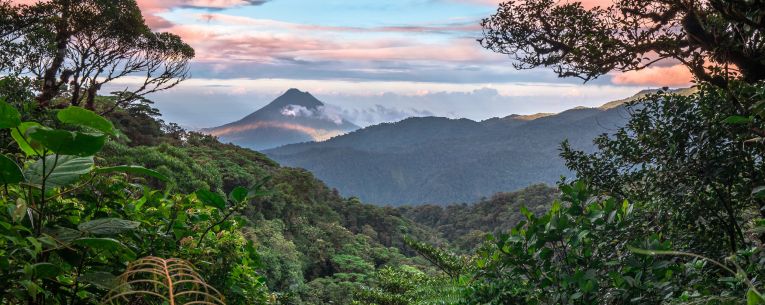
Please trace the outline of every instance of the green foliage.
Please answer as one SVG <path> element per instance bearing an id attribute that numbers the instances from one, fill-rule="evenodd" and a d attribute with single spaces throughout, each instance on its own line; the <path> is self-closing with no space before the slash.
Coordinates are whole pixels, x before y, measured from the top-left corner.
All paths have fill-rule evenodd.
<path id="1" fill-rule="evenodd" d="M 24 177 L 22 172 L 18 165 L 11 159 L 4 155 L 0 155 L 0 181 L 5 185 L 18 183 L 24 181 Z"/>
<path id="2" fill-rule="evenodd" d="M 220 209 L 225 209 L 226 204 L 225 200 L 219 195 L 215 193 L 208 190 L 199 190 L 195 192 L 196 197 L 203 202 L 206 206 L 214 207 Z"/>
<path id="3" fill-rule="evenodd" d="M 623 303 L 640 304 L 656 304 L 669 300 L 681 289 L 678 283 L 672 284 L 680 267 L 670 262 L 647 257 L 631 255 L 627 247 L 631 244 L 638 244 L 661 250 L 669 249 L 671 245 L 634 221 L 634 204 L 611 197 L 602 198 L 594 197 L 590 188 L 582 181 L 560 186 L 563 193 L 561 201 L 555 201 L 548 212 L 540 216 L 521 210 L 526 219 L 508 233 L 494 238 L 478 252 L 476 277 L 471 289 L 469 304 L 619 304 Z"/>
<path id="4" fill-rule="evenodd" d="M 28 129 L 27 132 L 32 146 L 44 146 L 43 153 L 50 152 L 61 155 L 88 156 L 94 155 L 101 150 L 106 140 L 106 136 L 102 134 L 96 134 L 53 129 L 45 127 L 40 126 Z"/>
<path id="5" fill-rule="evenodd" d="M 140 175 L 155 178 L 162 181 L 166 181 L 169 179 L 161 174 L 153 170 L 151 170 L 141 166 L 123 165 L 119 166 L 101 167 L 94 170 L 97 173 L 105 174 L 106 173 L 122 173 Z"/>
<path id="6" fill-rule="evenodd" d="M 454 280 L 458 280 L 460 277 L 468 272 L 471 264 L 468 258 L 458 256 L 433 246 L 427 243 L 418 242 L 410 238 L 405 238 L 406 244 L 431 263 Z"/>
<path id="7" fill-rule="evenodd" d="M 4 101 L 5 100 L 0 99 L 0 129 L 15 128 L 21 125 L 21 116 L 19 112 L 12 106 Z"/>
<path id="8" fill-rule="evenodd" d="M 39 146 L 33 146 L 31 138 L 27 134 L 28 131 L 32 130 L 37 127 L 42 126 L 38 123 L 34 122 L 25 122 L 11 130 L 11 135 L 13 139 L 18 145 L 20 150 L 24 152 L 28 156 L 41 155 L 44 153 Z"/>
<path id="9" fill-rule="evenodd" d="M 105 134 L 112 135 L 112 136 L 116 135 L 113 124 L 105 118 L 89 110 L 74 106 L 69 106 L 69 107 L 58 112 L 56 117 L 63 123 L 84 126 L 97 130 Z"/>
<path id="10" fill-rule="evenodd" d="M 93 157 L 80 157 L 68 155 L 56 155 L 46 155 L 44 159 L 40 159 L 29 165 L 25 172 L 26 182 L 40 189 L 49 190 L 68 186 L 79 180 L 84 175 L 89 173 L 93 170 L 94 162 Z"/>
<path id="11" fill-rule="evenodd" d="M 462 284 L 441 276 L 428 275 L 417 269 L 407 266 L 399 266 L 395 267 L 387 267 L 380 270 L 375 274 L 370 286 L 363 286 L 356 291 L 354 305 L 436 305 L 457 304 L 462 301 Z"/>
<path id="12" fill-rule="evenodd" d="M 472 204 L 455 204 L 447 206 L 430 205 L 408 206 L 396 208 L 403 216 L 430 228 L 450 243 L 452 250 L 458 253 L 473 253 L 483 242 L 488 234 L 498 234 L 509 231 L 525 217 L 519 212 L 522 205 L 535 214 L 544 213 L 549 207 L 550 203 L 559 195 L 558 189 L 541 184 L 537 184 L 515 192 L 503 193 L 498 193 L 491 197 Z"/>
<path id="13" fill-rule="evenodd" d="M 630 107 L 631 118 L 626 126 L 617 130 L 613 135 L 604 135 L 594 140 L 600 150 L 596 153 L 590 154 L 575 150 L 564 143 L 562 155 L 569 166 L 577 172 L 579 177 L 588 180 L 595 188 L 612 195 L 626 197 L 645 203 L 647 209 L 654 212 L 652 222 L 660 224 L 656 229 L 683 248 L 674 249 L 701 254 L 719 259 L 752 242 L 745 230 L 747 224 L 762 216 L 765 202 L 751 194 L 765 177 L 761 143 L 749 140 L 756 135 L 750 130 L 757 130 L 762 123 L 760 118 L 755 117 L 752 122 L 745 124 L 731 123 L 729 118 L 740 114 L 741 110 L 731 105 L 731 96 L 746 109 L 754 106 L 759 99 L 757 92 L 762 92 L 763 86 L 741 84 L 732 91 L 702 85 L 698 94 L 687 96 L 663 93 L 651 95 Z"/>
<path id="14" fill-rule="evenodd" d="M 254 198 L 263 194 L 261 189 L 240 191 L 233 202 L 212 208 L 193 195 L 154 191 L 121 174 L 132 174 L 163 180 L 167 179 L 157 172 L 140 166 L 97 166 L 93 156 L 100 148 L 107 136 L 116 134 L 109 122 L 94 113 L 75 108 L 59 111 L 58 120 L 75 128 L 89 128 L 88 133 L 54 129 L 30 122 L 5 126 L 14 130 L 19 152 L 3 156 L 0 166 L 4 187 L 0 202 L 0 304 L 80 304 L 97 303 L 116 282 L 116 275 L 123 272 L 128 263 L 139 257 L 153 254 L 187 259 L 193 262 L 214 287 L 227 287 L 225 294 L 229 304 L 264 304 L 269 299 L 263 279 L 257 271 L 261 264 L 254 246 L 239 230 L 245 222 L 235 214 Z"/>

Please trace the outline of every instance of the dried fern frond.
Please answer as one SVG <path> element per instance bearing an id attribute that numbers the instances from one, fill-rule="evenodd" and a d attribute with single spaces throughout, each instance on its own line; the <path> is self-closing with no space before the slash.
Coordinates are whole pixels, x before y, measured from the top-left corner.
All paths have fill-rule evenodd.
<path id="1" fill-rule="evenodd" d="M 179 259 L 164 259 L 156 257 L 145 257 L 130 263 L 126 271 L 119 277 L 119 285 L 112 290 L 101 304 L 138 304 L 201 305 L 225 305 L 223 296 L 214 288 L 206 283 L 190 263 Z"/>

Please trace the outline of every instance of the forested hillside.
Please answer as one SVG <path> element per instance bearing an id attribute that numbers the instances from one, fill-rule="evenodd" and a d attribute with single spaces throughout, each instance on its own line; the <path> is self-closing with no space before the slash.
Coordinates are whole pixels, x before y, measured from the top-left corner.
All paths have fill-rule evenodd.
<path id="1" fill-rule="evenodd" d="M 438 236 L 450 242 L 452 251 L 466 254 L 472 252 L 485 241 L 487 235 L 494 234 L 494 235 L 509 231 L 524 219 L 521 209 L 527 209 L 534 214 L 543 214 L 558 197 L 559 189 L 540 184 L 531 186 L 519 191 L 507 193 L 498 193 L 479 202 L 448 205 L 427 205 L 407 206 L 396 208 L 404 217 L 432 229 Z"/>
<path id="2" fill-rule="evenodd" d="M 229 144 L 223 144 L 211 136 L 176 129 L 157 138 L 155 146 L 134 146 L 116 141 L 107 144 L 102 155 L 106 164 L 134 164 L 154 169 L 169 178 L 169 187 L 178 192 L 187 193 L 200 189 L 208 189 L 228 194 L 238 186 L 264 181 L 262 188 L 270 190 L 241 211 L 245 222 L 241 232 L 257 246 L 263 275 L 270 290 L 278 293 L 280 301 L 286 304 L 317 304 L 335 302 L 347 303 L 352 298 L 353 288 L 368 282 L 375 272 L 386 267 L 414 266 L 432 272 L 425 261 L 416 257 L 416 252 L 405 245 L 404 236 L 436 244 L 443 244 L 444 240 L 436 236 L 433 230 L 401 216 L 397 210 L 364 204 L 353 198 L 343 198 L 304 169 L 282 167 L 262 154 L 248 149 Z M 125 128 L 121 131 L 127 136 L 145 134 L 144 130 Z M 140 126 L 129 122 L 126 126 Z M 137 112 L 131 117 L 142 117 Z M 117 112 L 113 117 L 123 117 Z"/>
<path id="3" fill-rule="evenodd" d="M 365 202 L 380 204 L 444 204 L 476 201 L 500 192 L 517 190 L 536 183 L 556 184 L 562 176 L 573 176 L 559 156 L 559 144 L 567 139 L 573 148 L 589 152 L 595 151 L 592 140 L 600 134 L 611 132 L 625 125 L 631 115 L 623 108 L 626 103 L 653 91 L 639 92 L 633 97 L 607 104 L 600 108 L 579 108 L 544 116 L 510 116 L 477 122 L 466 119 L 457 120 L 435 117 L 411 118 L 395 123 L 386 123 L 366 128 L 322 142 L 294 144 L 265 151 L 268 156 L 283 164 L 307 169 L 345 196 L 357 196 Z M 687 95 L 690 90 L 678 91 Z"/>

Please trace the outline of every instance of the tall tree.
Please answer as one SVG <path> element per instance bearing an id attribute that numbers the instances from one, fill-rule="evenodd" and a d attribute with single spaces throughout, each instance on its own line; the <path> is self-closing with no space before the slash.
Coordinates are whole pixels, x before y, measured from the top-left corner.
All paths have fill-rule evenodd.
<path id="1" fill-rule="evenodd" d="M 189 61 L 194 55 L 194 50 L 176 35 L 168 33 L 155 33 L 146 25 L 135 0 L 50 0 L 31 5 L 13 5 L 6 2 L 0 5 L 0 20 L 9 21 L 0 31 L 3 49 L 20 50 L 7 58 L 0 57 L 0 71 L 16 74 L 30 75 L 41 81 L 36 99 L 41 107 L 73 105 L 83 105 L 90 109 L 95 109 L 95 98 L 104 85 L 117 79 L 130 77 L 130 85 L 117 92 L 118 99 L 114 106 L 123 106 L 134 101 L 147 94 L 171 88 L 189 76 Z M 104 110 L 109 112 L 114 108 Z"/>
<path id="2" fill-rule="evenodd" d="M 765 216 L 765 203 L 756 190 L 765 178 L 762 155 L 763 146 L 744 142 L 750 124 L 731 123 L 737 111 L 729 105 L 725 90 L 704 84 L 701 94 L 686 96 L 663 93 L 627 107 L 626 111 L 630 116 L 629 122 L 611 135 L 602 135 L 594 140 L 599 151 L 591 154 L 574 150 L 565 142 L 561 154 L 569 168 L 602 192 L 617 196 L 623 196 L 647 204 L 644 208 L 654 212 L 654 218 L 645 222 L 656 222 L 657 230 L 686 250 L 717 257 L 723 257 L 750 243 L 753 236 L 747 236 L 747 229 L 752 220 Z M 752 91 L 748 87 L 732 90 L 739 101 L 748 102 L 765 90 Z"/>
<path id="3" fill-rule="evenodd" d="M 603 193 L 647 202 L 662 222 L 662 233 L 683 240 L 686 249 L 720 257 L 733 252 L 753 241 L 744 233 L 754 218 L 764 216 L 765 204 L 760 197 L 751 195 L 763 179 L 763 123 L 754 110 L 765 105 L 761 98 L 765 74 L 765 0 L 615 0 L 607 7 L 584 8 L 581 3 L 550 0 L 511 0 L 500 5 L 497 13 L 483 21 L 484 37 L 481 42 L 484 47 L 512 56 L 515 68 L 551 67 L 561 77 L 576 77 L 588 81 L 613 71 L 631 71 L 643 69 L 662 60 L 684 64 L 700 83 L 698 92 L 689 96 L 666 94 L 652 95 L 627 108 L 631 115 L 630 122 L 612 135 L 602 135 L 594 141 L 600 150 L 592 155 L 574 150 L 564 143 L 562 154 L 569 167 Z M 756 136 L 758 141 L 746 141 Z"/>
<path id="4" fill-rule="evenodd" d="M 484 37 L 480 41 L 484 47 L 497 52 L 510 55 L 515 60 L 514 67 L 522 69 L 550 66 L 560 77 L 576 77 L 588 81 L 612 71 L 625 71 L 640 70 L 661 60 L 670 60 L 684 64 L 699 79 L 723 87 L 727 85 L 727 75 L 718 73 L 712 70 L 726 69 L 739 74 L 746 81 L 752 83 L 765 79 L 765 12 L 765 0 L 614 0 L 611 6 L 585 9 L 580 2 L 562 3 L 556 0 L 512 0 L 501 4 L 496 14 L 483 20 Z"/>

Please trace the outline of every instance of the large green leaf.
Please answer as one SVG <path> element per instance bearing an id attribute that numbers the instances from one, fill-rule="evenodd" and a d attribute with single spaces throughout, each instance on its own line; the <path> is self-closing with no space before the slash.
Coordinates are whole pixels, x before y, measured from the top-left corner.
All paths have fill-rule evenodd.
<path id="1" fill-rule="evenodd" d="M 81 231 L 93 234 L 104 235 L 111 235 L 120 233 L 138 228 L 140 224 L 139 222 L 132 221 L 116 218 L 102 218 L 86 222 L 79 225 L 78 228 Z"/>
<path id="2" fill-rule="evenodd" d="M 58 112 L 57 117 L 63 123 L 85 126 L 98 130 L 106 134 L 115 135 L 115 130 L 113 124 L 108 120 L 92 111 L 82 108 L 74 106 L 71 106 Z"/>
<path id="3" fill-rule="evenodd" d="M 51 263 L 39 263 L 32 265 L 32 271 L 35 277 L 40 278 L 53 278 L 60 274 L 63 270 L 58 266 Z"/>
<path id="4" fill-rule="evenodd" d="M 34 143 L 28 135 L 29 132 L 33 130 L 42 126 L 36 122 L 24 122 L 17 127 L 11 130 L 11 135 L 14 140 L 19 146 L 22 151 L 28 156 L 38 155 L 42 155 L 42 146 L 38 143 Z"/>
<path id="5" fill-rule="evenodd" d="M 0 183 L 7 184 L 13 184 L 18 183 L 24 181 L 23 173 L 17 163 L 13 160 L 4 155 L 0 155 Z"/>
<path id="6" fill-rule="evenodd" d="M 229 197 L 230 199 L 236 202 L 240 202 L 240 203 L 246 200 L 248 196 L 249 190 L 243 187 L 239 186 L 235 188 L 230 192 Z"/>
<path id="7" fill-rule="evenodd" d="M 102 252 L 109 253 L 116 255 L 124 255 L 130 258 L 135 258 L 135 253 L 122 243 L 116 239 L 110 238 L 80 238 L 73 241 L 73 244 L 83 246 L 95 250 Z"/>
<path id="8" fill-rule="evenodd" d="M 760 293 L 753 289 L 749 289 L 747 292 L 747 305 L 760 305 L 765 304 L 765 300 Z"/>
<path id="9" fill-rule="evenodd" d="M 44 127 L 39 127 L 29 131 L 29 136 L 33 141 L 41 144 L 48 149 L 58 154 L 64 155 L 87 156 L 95 155 L 103 146 L 107 137 L 102 134 L 95 134 L 79 132 L 74 132 L 63 130 L 52 129 Z"/>
<path id="10" fill-rule="evenodd" d="M 753 117 L 750 116 L 750 117 L 735 115 L 731 116 L 730 116 L 723 120 L 724 123 L 729 124 L 736 125 L 749 124 L 753 121 Z"/>
<path id="11" fill-rule="evenodd" d="M 77 230 L 60 226 L 56 226 L 52 228 L 44 228 L 43 232 L 58 242 L 63 244 L 67 244 L 76 239 L 82 237 L 83 233 Z"/>
<path id="12" fill-rule="evenodd" d="M 21 116 L 19 112 L 12 106 L 3 100 L 0 100 L 0 129 L 13 128 L 18 127 L 21 123 Z"/>
<path id="13" fill-rule="evenodd" d="M 151 170 L 141 166 L 123 165 L 119 166 L 98 168 L 94 171 L 97 173 L 107 173 L 118 172 L 132 174 L 147 176 L 159 179 L 159 180 L 166 181 L 169 179 L 157 171 Z"/>
<path id="14" fill-rule="evenodd" d="M 96 271 L 94 272 L 89 272 L 81 275 L 79 279 L 83 282 L 91 284 L 99 288 L 106 290 L 110 290 L 116 287 L 119 283 L 119 279 L 112 274 L 107 272 Z"/>
<path id="15" fill-rule="evenodd" d="M 225 199 L 220 196 L 219 194 L 212 192 L 208 190 L 200 189 L 195 192 L 197 198 L 205 204 L 205 205 L 215 207 L 219 209 L 225 209 L 226 204 Z"/>
<path id="16" fill-rule="evenodd" d="M 46 185 L 46 189 L 49 189 L 66 186 L 77 181 L 81 176 L 90 172 L 93 168 L 94 162 L 92 157 L 81 157 L 66 155 L 50 155 L 45 157 L 45 173 L 43 173 L 43 160 L 39 160 L 31 165 L 25 172 L 28 183 L 41 187 L 44 176 L 47 176 Z"/>

